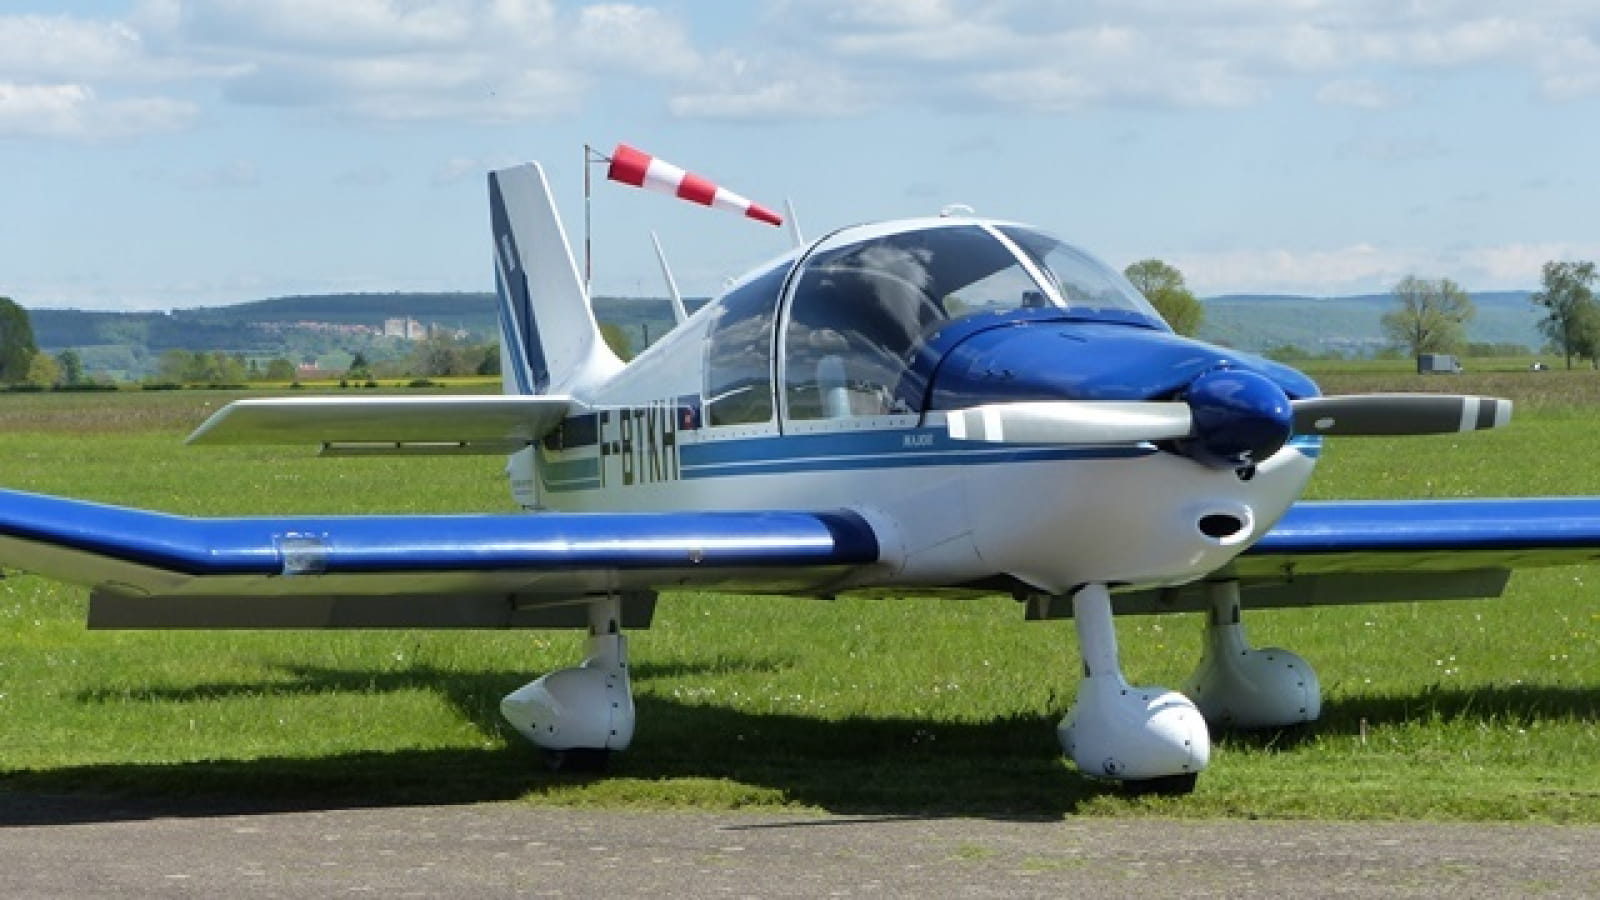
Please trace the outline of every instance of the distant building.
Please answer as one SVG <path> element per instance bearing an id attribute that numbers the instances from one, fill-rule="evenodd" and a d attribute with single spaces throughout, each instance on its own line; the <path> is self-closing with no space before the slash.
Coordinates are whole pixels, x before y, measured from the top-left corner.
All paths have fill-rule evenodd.
<path id="1" fill-rule="evenodd" d="M 420 322 L 411 318 L 391 318 L 384 321 L 383 330 L 383 335 L 387 337 L 396 337 L 414 341 L 423 340 L 427 335 L 427 330 Z"/>

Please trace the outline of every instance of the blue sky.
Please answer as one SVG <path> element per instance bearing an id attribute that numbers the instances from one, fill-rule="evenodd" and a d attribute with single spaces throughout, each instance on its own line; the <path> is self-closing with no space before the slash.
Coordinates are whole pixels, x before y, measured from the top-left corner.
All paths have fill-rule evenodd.
<path id="1" fill-rule="evenodd" d="M 9 0 L 0 11 L 0 288 L 26 307 L 175 308 L 329 291 L 488 290 L 492 282 L 483 172 L 526 158 L 546 163 L 574 238 L 582 234 L 582 146 L 629 142 L 773 208 L 792 197 L 808 235 L 858 221 L 934 212 L 950 202 L 1044 227 L 1119 266 L 1152 255 L 1178 265 L 1198 293 L 1386 291 L 1405 274 L 1452 278 L 1473 290 L 1535 287 L 1544 260 L 1600 257 L 1600 4 L 1575 0 L 1215 0 L 1000 0 L 759 0 L 752 2 L 577 3 L 542 0 Z M 596 292 L 662 293 L 647 233 L 657 229 L 686 292 L 703 293 L 788 245 L 779 230 L 634 189 L 597 182 L 593 206 Z"/>

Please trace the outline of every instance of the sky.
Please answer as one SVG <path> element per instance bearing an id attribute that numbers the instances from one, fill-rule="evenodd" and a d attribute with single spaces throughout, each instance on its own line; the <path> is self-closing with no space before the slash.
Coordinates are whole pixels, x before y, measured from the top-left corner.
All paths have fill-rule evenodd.
<path id="1" fill-rule="evenodd" d="M 1119 267 L 1153 256 L 1178 266 L 1197 294 L 1286 292 L 1319 295 L 1388 291 L 1402 276 L 1450 277 L 1471 291 L 1536 288 L 1547 259 L 1600 259 L 1600 4 L 1587 0 L 1022 0 L 781 0 L 591 3 L 557 0 L 8 0 L 0 5 L 0 293 L 29 308 L 162 309 L 216 305 L 305 292 L 492 289 L 485 172 L 529 159 L 545 165 L 581 261 L 585 144 L 605 153 L 625 141 L 774 209 L 791 199 L 808 237 L 854 222 L 934 213 L 950 203 L 1044 228 Z M 684 292 L 703 295 L 790 246 L 786 231 L 605 181 L 598 169 L 590 209 L 595 293 L 663 295 L 648 234 L 658 232 Z"/>

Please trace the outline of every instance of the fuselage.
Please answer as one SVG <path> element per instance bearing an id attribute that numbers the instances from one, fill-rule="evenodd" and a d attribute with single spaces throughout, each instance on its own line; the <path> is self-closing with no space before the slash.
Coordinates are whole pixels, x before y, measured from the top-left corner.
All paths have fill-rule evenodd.
<path id="1" fill-rule="evenodd" d="M 1220 567 L 1267 531 L 1302 491 L 1320 449 L 1314 438 L 1262 443 L 1249 436 L 1254 419 L 1229 413 L 1208 439 L 1170 443 L 1000 443 L 952 438 L 946 416 L 954 410 L 1018 401 L 1181 401 L 1206 378 L 1226 400 L 1239 377 L 1287 399 L 1316 394 L 1315 384 L 1290 368 L 1174 335 L 1131 284 L 1089 255 L 1023 225 L 933 218 L 844 229 L 751 272 L 612 377 L 573 393 L 590 410 L 570 417 L 533 451 L 538 505 L 564 511 L 848 508 L 867 517 L 881 537 L 884 561 L 848 587 L 896 584 L 961 588 L 1006 584 L 1058 593 L 1084 583 L 1155 584 L 1188 582 Z"/>

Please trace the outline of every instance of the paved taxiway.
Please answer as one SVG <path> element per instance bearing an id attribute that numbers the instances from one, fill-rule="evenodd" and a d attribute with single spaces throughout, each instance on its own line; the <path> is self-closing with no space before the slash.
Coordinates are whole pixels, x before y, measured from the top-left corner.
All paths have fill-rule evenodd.
<path id="1" fill-rule="evenodd" d="M 211 810 L 145 808 L 95 798 L 0 795 L 0 896 L 39 898 L 438 896 L 879 897 L 1041 897 L 1071 894 L 1111 898 L 1294 896 L 1427 897 L 1600 897 L 1600 828 L 1551 826 L 1078 819 L 1039 821 L 585 811 L 504 804 L 450 807 L 408 807 L 237 815 Z"/>

